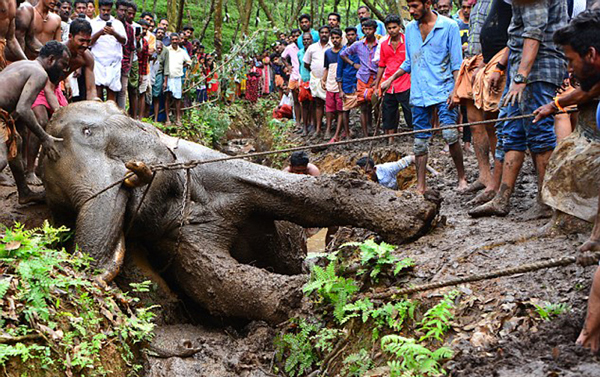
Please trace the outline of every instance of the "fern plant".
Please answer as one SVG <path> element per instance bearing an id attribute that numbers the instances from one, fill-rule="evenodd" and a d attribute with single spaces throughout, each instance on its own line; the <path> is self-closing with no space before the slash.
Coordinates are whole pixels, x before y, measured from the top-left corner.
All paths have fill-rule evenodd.
<path id="1" fill-rule="evenodd" d="M 426 347 L 417 343 L 415 339 L 411 338 L 407 338 L 397 335 L 387 335 L 382 338 L 381 342 L 381 346 L 383 350 L 393 355 L 396 359 L 390 361 L 388 365 L 390 368 L 390 375 L 393 377 L 398 377 L 409 375 L 416 377 L 435 376 L 447 373 L 439 363 L 443 360 L 452 357 L 453 353 L 450 348 L 442 347 L 434 351 L 430 350 Z"/>
<path id="2" fill-rule="evenodd" d="M 392 269 L 395 276 L 403 269 L 414 266 L 414 260 L 407 258 L 400 260 L 396 256 L 391 253 L 397 248 L 393 245 L 382 242 L 378 244 L 370 238 L 362 243 L 352 242 L 344 244 L 343 246 L 357 246 L 361 253 L 361 263 L 364 268 L 359 270 L 358 274 L 361 275 L 369 272 L 369 277 L 375 282 L 377 282 L 379 276 L 383 271 Z"/>
<path id="3" fill-rule="evenodd" d="M 345 358 L 343 362 L 344 366 L 342 370 L 342 375 L 349 377 L 363 377 L 374 365 L 373 361 L 370 356 L 367 350 L 366 351 L 363 347 L 359 352 L 351 354 Z"/>
<path id="4" fill-rule="evenodd" d="M 440 302 L 426 312 L 421 322 L 421 326 L 420 331 L 426 333 L 419 339 L 422 341 L 433 338 L 442 341 L 444 333 L 450 328 L 449 322 L 453 319 L 454 316 L 451 310 L 454 308 L 454 300 L 458 294 L 458 291 L 454 290 L 446 294 Z"/>
<path id="5" fill-rule="evenodd" d="M 303 288 L 304 294 L 310 294 L 315 291 L 321 300 L 328 304 L 332 304 L 334 308 L 333 313 L 337 321 L 341 323 L 345 317 L 345 307 L 352 295 L 358 291 L 358 285 L 353 279 L 341 277 L 336 274 L 336 263 L 331 261 L 325 269 L 315 265 L 312 269 L 310 280 Z"/>

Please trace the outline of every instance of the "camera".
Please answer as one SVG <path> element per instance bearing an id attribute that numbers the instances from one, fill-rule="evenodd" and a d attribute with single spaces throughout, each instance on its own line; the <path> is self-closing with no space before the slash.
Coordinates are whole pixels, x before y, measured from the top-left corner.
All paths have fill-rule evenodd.
<path id="1" fill-rule="evenodd" d="M 112 25 L 112 21 L 107 21 L 106 24 L 107 27 L 111 27 Z"/>

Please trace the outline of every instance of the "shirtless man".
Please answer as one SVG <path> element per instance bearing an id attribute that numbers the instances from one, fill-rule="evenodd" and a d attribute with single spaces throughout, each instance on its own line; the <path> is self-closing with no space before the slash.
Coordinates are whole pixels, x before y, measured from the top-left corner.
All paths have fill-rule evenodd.
<path id="1" fill-rule="evenodd" d="M 293 152 L 290 158 L 290 165 L 283 169 L 285 172 L 289 172 L 295 174 L 308 175 L 316 177 L 320 175 L 319 169 L 313 164 L 309 162 L 309 158 L 305 151 Z"/>
<path id="2" fill-rule="evenodd" d="M 34 102 L 39 93 L 45 86 L 48 80 L 53 81 L 67 73 L 70 54 L 66 46 L 57 41 L 50 41 L 40 50 L 38 58 L 32 61 L 23 60 L 10 65 L 0 73 L 0 84 L 11 89 L 0 92 L 0 140 L 4 141 L 0 145 L 0 171 L 4 170 L 8 161 L 16 183 L 20 204 L 44 200 L 44 194 L 31 191 L 26 183 L 22 158 L 18 153 L 20 146 L 20 137 L 15 130 L 13 116 L 21 121 L 41 140 L 45 151 L 52 160 L 56 160 L 60 156 L 54 142 L 63 141 L 47 134 L 38 122 L 32 108 Z"/>
<path id="3" fill-rule="evenodd" d="M 88 100 L 92 100 L 96 98 L 96 90 L 94 72 L 94 60 L 92 54 L 88 49 L 91 41 L 92 28 L 89 22 L 81 18 L 77 18 L 70 23 L 69 38 L 65 44 L 69 50 L 70 58 L 67 76 L 76 71 L 81 68 L 84 73 L 86 84 L 86 95 Z M 41 127 L 45 129 L 49 119 L 56 109 L 66 105 L 67 101 L 59 87 L 53 85 L 40 92 L 33 105 L 33 110 Z M 30 135 L 27 142 L 28 148 L 28 152 L 26 156 L 27 164 L 27 171 L 26 176 L 28 184 L 42 184 L 41 180 L 35 175 L 35 162 L 40 146 L 40 142 L 38 138 Z M 47 99 L 47 92 L 52 89 L 58 101 L 56 102 Z M 62 76 L 57 79 L 61 82 L 66 76 Z"/>
<path id="4" fill-rule="evenodd" d="M 55 5 L 56 0 L 40 0 L 35 7 L 31 6 L 28 2 L 24 2 L 17 10 L 16 29 L 16 35 L 26 55 L 30 59 L 35 59 L 41 47 L 47 42 L 51 40 L 61 41 L 61 18 L 56 14 L 51 12 Z"/>
<path id="5" fill-rule="evenodd" d="M 15 21 L 17 10 L 16 2 L 12 0 L 0 0 L 0 70 L 4 69 L 7 64 L 5 57 L 5 50 L 11 54 L 10 56 L 12 61 L 23 60 L 27 59 L 15 36 Z"/>

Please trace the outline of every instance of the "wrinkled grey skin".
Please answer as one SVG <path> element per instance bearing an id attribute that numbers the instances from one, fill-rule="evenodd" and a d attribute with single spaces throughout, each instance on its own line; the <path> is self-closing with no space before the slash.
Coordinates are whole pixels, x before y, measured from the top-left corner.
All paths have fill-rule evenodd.
<path id="1" fill-rule="evenodd" d="M 184 226 L 180 227 L 186 173 L 182 170 L 158 172 L 128 234 L 128 238 L 142 243 L 169 274 L 175 277 L 186 294 L 217 315 L 266 320 L 273 323 L 286 319 L 290 309 L 299 303 L 304 276 L 298 275 L 303 254 L 299 246 L 289 241 L 294 229 L 275 220 L 286 220 L 305 227 L 321 227 L 339 225 L 352 225 L 374 230 L 390 243 L 401 243 L 416 238 L 428 230 L 439 208 L 418 194 L 394 192 L 367 181 L 324 176 L 319 178 L 290 174 L 241 160 L 201 165 L 191 170 L 191 201 L 186 211 Z M 87 198 L 126 175 L 125 163 L 131 160 L 143 161 L 147 165 L 224 157 L 220 153 L 193 143 L 168 137 L 150 125 L 132 120 L 111 103 L 87 101 L 69 105 L 56 112 L 47 128 L 49 134 L 65 139 L 59 146 L 61 158 L 57 161 L 44 160 L 47 201 L 56 218 L 64 222 L 75 221 L 76 244 L 95 259 L 99 268 L 118 272 L 124 246 L 123 234 L 147 187 L 130 188 L 118 186 L 87 202 Z"/>

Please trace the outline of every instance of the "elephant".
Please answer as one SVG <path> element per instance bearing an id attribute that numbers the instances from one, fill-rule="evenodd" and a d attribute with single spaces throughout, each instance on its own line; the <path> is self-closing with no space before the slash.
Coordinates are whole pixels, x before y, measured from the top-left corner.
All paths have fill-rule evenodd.
<path id="1" fill-rule="evenodd" d="M 221 158 L 227 155 L 192 142 L 168 136 L 153 126 L 130 118 L 112 102 L 84 101 L 59 109 L 46 127 L 50 134 L 64 140 L 59 145 L 60 158 L 56 161 L 42 160 L 47 203 L 56 221 L 75 225 L 75 244 L 94 259 L 96 267 L 104 271 L 102 278 L 108 282 L 116 275 L 122 263 L 126 240 L 141 243 L 151 255 L 157 258 L 187 296 L 216 316 L 280 323 L 301 301 L 301 286 L 307 279 L 298 266 L 304 256 L 296 242 L 289 242 L 293 227 L 287 226 L 285 221 L 305 227 L 354 226 L 372 230 L 387 242 L 401 244 L 417 238 L 430 230 L 439 211 L 439 202 L 431 201 L 416 192 L 390 190 L 375 183 L 346 174 L 314 177 L 288 173 L 240 159 L 202 164 L 190 169 L 156 171 L 150 185 L 141 172 L 147 166 Z M 120 179 L 133 170 L 141 184 L 119 184 L 94 197 L 93 195 Z"/>

